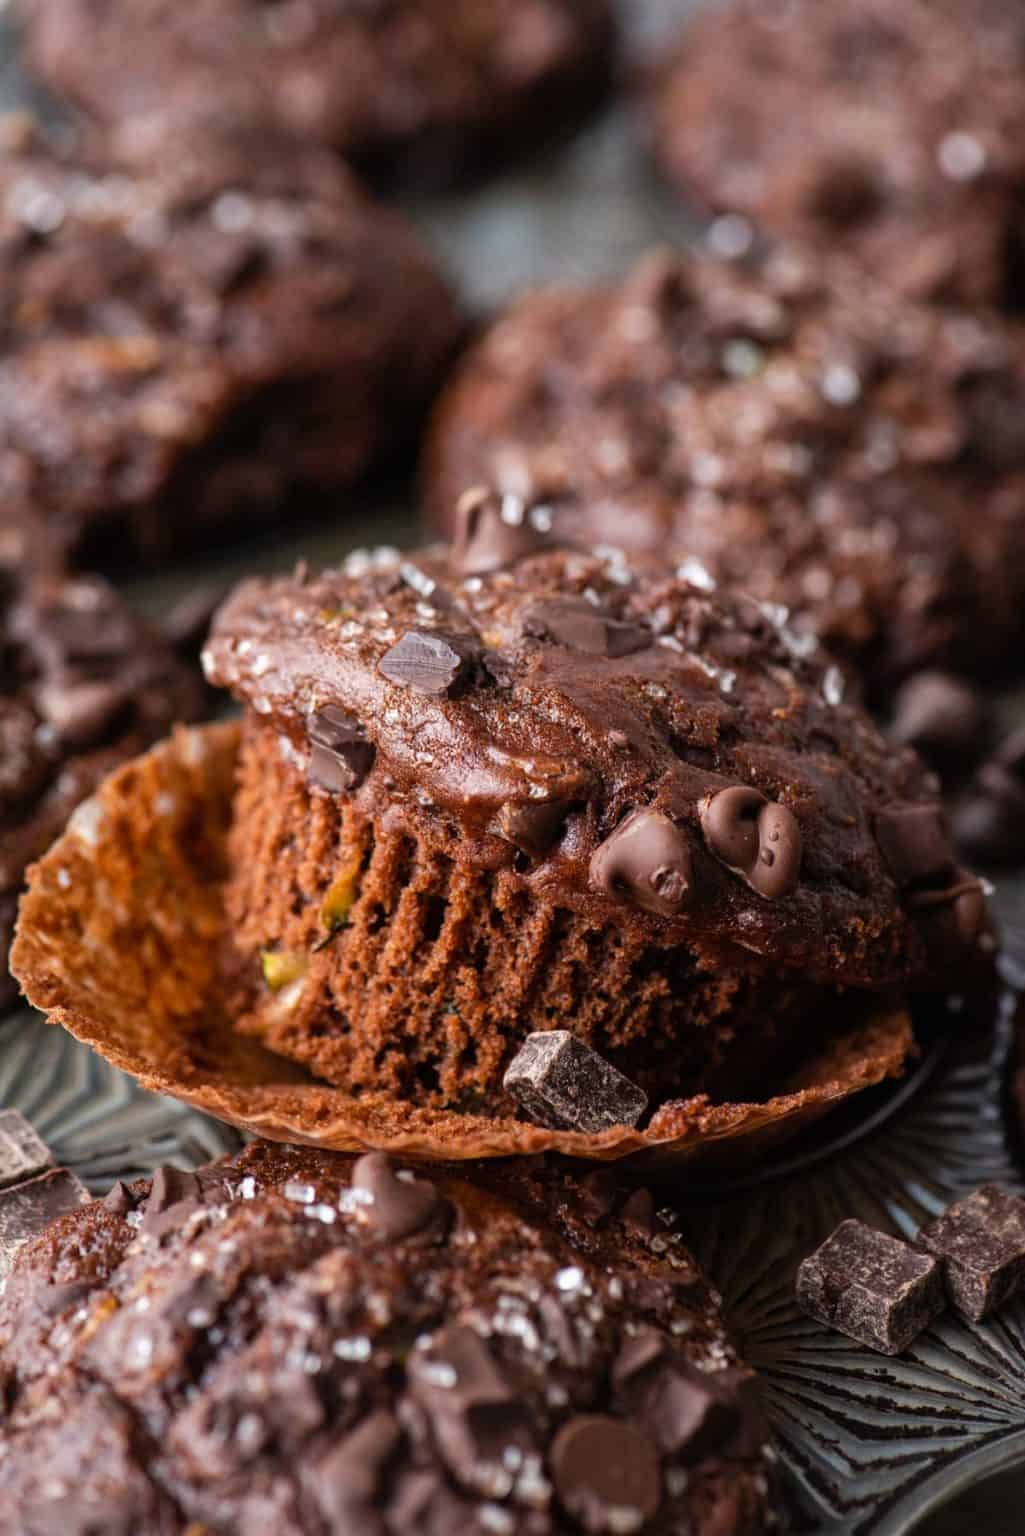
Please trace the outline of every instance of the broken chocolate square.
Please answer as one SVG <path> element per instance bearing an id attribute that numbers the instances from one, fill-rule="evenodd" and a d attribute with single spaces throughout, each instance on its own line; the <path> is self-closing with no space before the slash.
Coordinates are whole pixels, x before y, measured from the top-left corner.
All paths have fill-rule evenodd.
<path id="1" fill-rule="evenodd" d="M 949 1207 L 942 1215 L 918 1233 L 917 1246 L 940 1261 L 950 1302 L 961 1315 L 974 1322 L 982 1319 L 1016 1292 L 1025 1281 L 1025 1201 L 990 1183 Z"/>
<path id="2" fill-rule="evenodd" d="M 855 1219 L 843 1221 L 833 1234 L 799 1267 L 796 1285 L 797 1302 L 806 1313 L 872 1349 L 889 1355 L 900 1354 L 943 1308 L 944 1298 L 941 1267 L 936 1260 L 898 1239 L 875 1230 Z"/>
<path id="3" fill-rule="evenodd" d="M 26 1119 L 15 1110 L 0 1111 L 0 1189 L 33 1177 L 53 1165 L 54 1160 L 50 1151 Z"/>
<path id="4" fill-rule="evenodd" d="M 0 1194 L 0 1282 L 7 1275 L 20 1248 L 41 1233 L 55 1219 L 90 1202 L 89 1194 L 79 1179 L 66 1169 L 54 1169 L 32 1180 L 8 1188 Z"/>
<path id="5" fill-rule="evenodd" d="M 648 1105 L 645 1092 L 568 1031 L 558 1030 L 530 1034 L 505 1073 L 503 1085 L 532 1119 L 545 1126 L 594 1134 L 617 1126 L 635 1126 Z"/>

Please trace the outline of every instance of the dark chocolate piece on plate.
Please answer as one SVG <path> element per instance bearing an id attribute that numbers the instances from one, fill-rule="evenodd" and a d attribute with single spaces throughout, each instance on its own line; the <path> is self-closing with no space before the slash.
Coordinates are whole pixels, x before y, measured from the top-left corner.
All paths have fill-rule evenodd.
<path id="1" fill-rule="evenodd" d="M 0 1192 L 0 1281 L 8 1273 L 18 1251 L 24 1244 L 38 1235 L 55 1219 L 88 1203 L 90 1196 L 81 1181 L 67 1169 L 52 1169 L 44 1174 Z"/>
<path id="2" fill-rule="evenodd" d="M 576 1130 L 593 1134 L 619 1126 L 635 1126 L 647 1107 L 647 1096 L 640 1088 L 567 1030 L 536 1032 L 529 1035 L 505 1073 L 503 1086 L 538 1123 L 556 1128 Z"/>
<path id="3" fill-rule="evenodd" d="M 54 1160 L 51 1152 L 26 1119 L 15 1110 L 0 1111 L 0 1189 L 27 1180 L 53 1166 Z"/>
<path id="4" fill-rule="evenodd" d="M 799 1266 L 796 1285 L 797 1302 L 808 1315 L 878 1352 L 892 1355 L 901 1354 L 944 1308 L 942 1272 L 938 1261 L 894 1237 L 878 1231 L 855 1219 L 843 1221 L 831 1236 Z"/>
<path id="5" fill-rule="evenodd" d="M 917 1246 L 941 1262 L 948 1298 L 955 1309 L 967 1319 L 978 1322 L 1014 1294 L 1025 1281 L 1025 1200 L 989 1183 L 951 1206 L 940 1216 L 918 1233 Z"/>

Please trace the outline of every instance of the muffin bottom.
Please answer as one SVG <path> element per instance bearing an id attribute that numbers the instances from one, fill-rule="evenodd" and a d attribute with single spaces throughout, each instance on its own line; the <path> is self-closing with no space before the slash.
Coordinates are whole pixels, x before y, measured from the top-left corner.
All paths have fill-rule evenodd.
<path id="1" fill-rule="evenodd" d="M 544 1028 L 568 1028 L 649 1092 L 653 1102 L 705 1093 L 715 1102 L 764 1089 L 766 1071 L 784 1071 L 811 1043 L 808 1032 L 820 1029 L 824 1002 L 835 1008 L 836 992 L 793 975 L 716 967 L 687 946 L 657 947 L 622 928 L 599 926 L 535 893 L 511 865 L 494 868 L 430 839 L 405 815 L 401 828 L 362 813 L 346 798 L 310 790 L 290 744 L 264 723 L 253 718 L 244 726 L 225 895 L 232 949 L 226 964 L 233 983 L 229 1002 L 240 1029 L 334 1085 L 467 1110 L 509 1109 L 500 1088 L 504 1069 L 527 1033 Z"/>

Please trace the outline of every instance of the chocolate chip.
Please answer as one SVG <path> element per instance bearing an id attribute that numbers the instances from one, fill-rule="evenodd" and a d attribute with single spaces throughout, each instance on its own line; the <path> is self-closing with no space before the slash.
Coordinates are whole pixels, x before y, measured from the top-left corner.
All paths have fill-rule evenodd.
<path id="1" fill-rule="evenodd" d="M 629 1422 L 602 1414 L 577 1415 L 560 1428 L 551 1447 L 551 1470 L 558 1497 L 565 1510 L 588 1533 L 599 1533 L 638 1530 L 654 1517 L 661 1501 L 661 1478 L 658 1458 L 649 1438 Z"/>
<path id="2" fill-rule="evenodd" d="M 748 883 L 759 894 L 774 901 L 790 894 L 798 885 L 802 854 L 802 842 L 799 824 L 789 807 L 769 800 L 756 788 L 738 785 L 725 789 L 703 800 L 700 809 L 700 821 L 707 845 L 712 853 Z"/>
<path id="3" fill-rule="evenodd" d="M 409 630 L 385 653 L 378 663 L 378 670 L 392 682 L 430 696 L 451 696 L 469 681 L 480 659 L 480 647 L 474 638 L 464 635 L 432 631 Z"/>
<path id="4" fill-rule="evenodd" d="M 948 1297 L 958 1313 L 972 1321 L 981 1320 L 1019 1290 L 1025 1282 L 1025 1201 L 990 1183 L 949 1207 L 941 1216 L 920 1231 L 916 1240 L 917 1247 L 941 1262 Z"/>
<path id="5" fill-rule="evenodd" d="M 539 857 L 548 851 L 559 838 L 569 809 L 569 801 L 545 801 L 507 803 L 499 813 L 496 824 L 499 835 L 530 857 Z"/>
<path id="6" fill-rule="evenodd" d="M 913 890 L 907 897 L 908 906 L 919 913 L 924 914 L 941 925 L 936 941 L 937 948 L 950 930 L 950 938 L 962 945 L 969 945 L 975 942 L 987 926 L 988 914 L 987 902 L 981 882 L 967 871 L 954 869 L 949 884 L 937 889 Z"/>
<path id="7" fill-rule="evenodd" d="M 518 497 L 502 496 L 481 488 L 466 491 L 457 502 L 452 554 L 453 563 L 466 576 L 479 575 L 502 569 L 550 546 L 551 515 L 546 509 L 530 507 Z"/>
<path id="8" fill-rule="evenodd" d="M 682 830 L 664 814 L 649 810 L 638 810 L 630 814 L 594 853 L 590 865 L 590 881 L 593 886 L 609 894 L 625 896 L 644 909 L 663 916 L 674 917 L 683 909 L 691 890 L 691 862 L 688 841 Z"/>
<path id="9" fill-rule="evenodd" d="M 8 1187 L 0 1193 L 0 1282 L 9 1271 L 19 1248 L 43 1232 L 58 1217 L 89 1203 L 88 1193 L 78 1178 L 66 1169 L 54 1169 L 28 1181 Z"/>
<path id="10" fill-rule="evenodd" d="M 141 1230 L 157 1238 L 163 1237 L 176 1228 L 182 1219 L 197 1206 L 201 1187 L 196 1175 L 168 1166 L 160 1166 L 154 1174 L 149 1193 L 144 1202 Z"/>
<path id="11" fill-rule="evenodd" d="M 661 1453 L 688 1462 L 698 1461 L 727 1444 L 738 1432 L 741 1421 L 741 1407 L 734 1393 L 719 1386 L 718 1373 L 705 1373 L 687 1363 L 674 1350 L 667 1336 L 652 1328 L 643 1328 L 623 1345 L 613 1365 L 612 1379 L 619 1401 L 652 1439 Z"/>
<path id="12" fill-rule="evenodd" d="M 653 632 L 641 624 L 618 620 L 614 615 L 583 599 L 555 598 L 526 608 L 521 618 L 522 631 L 527 636 L 547 640 L 571 650 L 613 658 L 623 657 L 653 645 Z"/>
<path id="13" fill-rule="evenodd" d="M 530 1117 L 542 1125 L 596 1134 L 614 1127 L 635 1125 L 647 1107 L 647 1095 L 601 1056 L 566 1030 L 531 1033 L 504 1074 L 503 1085 Z"/>
<path id="14" fill-rule="evenodd" d="M 424 1347 L 414 1351 L 407 1362 L 407 1374 L 413 1396 L 426 1411 L 440 1454 L 458 1483 L 486 1493 L 492 1488 L 496 1470 L 508 1465 L 508 1453 L 514 1449 L 526 1454 L 536 1449 L 535 1429 L 527 1405 L 505 1379 L 482 1338 L 472 1328 L 458 1324 L 437 1331 Z"/>
<path id="15" fill-rule="evenodd" d="M 386 1153 L 372 1152 L 361 1157 L 352 1168 L 351 1188 L 364 1198 L 358 1207 L 362 1219 L 372 1236 L 391 1242 L 399 1241 L 425 1229 L 446 1211 L 447 1205 L 432 1182 L 425 1179 L 418 1179 L 406 1170 L 398 1170 Z"/>
<path id="16" fill-rule="evenodd" d="M 939 1262 L 898 1239 L 875 1230 L 856 1220 L 846 1220 L 798 1269 L 796 1294 L 799 1304 L 806 1313 L 876 1351 L 891 1355 L 900 1353 L 939 1315 L 944 1303 L 942 1275 Z"/>
<path id="17" fill-rule="evenodd" d="M 383 1408 L 368 1417 L 313 1464 L 300 1469 L 304 1484 L 308 1486 L 333 1536 L 385 1536 L 387 1529 L 383 1515 L 377 1507 L 389 1464 L 394 1458 L 403 1438 L 402 1431 L 393 1416 Z"/>
<path id="18" fill-rule="evenodd" d="M 953 854 L 943 809 L 939 804 L 924 804 L 890 808 L 876 814 L 875 832 L 883 856 L 899 887 L 903 888 L 943 879 L 953 869 Z"/>
<path id="19" fill-rule="evenodd" d="M 339 706 L 327 704 L 307 718 L 307 733 L 310 743 L 310 754 L 307 781 L 311 786 L 336 794 L 354 790 L 364 781 L 374 761 L 375 750 L 358 719 Z"/>
<path id="20" fill-rule="evenodd" d="M 54 1160 L 50 1151 L 27 1120 L 15 1110 L 0 1111 L 0 1188 L 23 1181 L 52 1166 Z"/>
<path id="21" fill-rule="evenodd" d="M 942 672 L 926 671 L 914 675 L 903 684 L 895 696 L 893 719 L 889 734 L 897 744 L 914 747 L 930 762 L 941 767 L 978 760 L 984 750 L 990 722 L 989 710 L 979 691 L 963 680 Z"/>
<path id="22" fill-rule="evenodd" d="M 135 1202 L 128 1188 L 122 1181 L 118 1180 L 111 1187 L 102 1200 L 103 1206 L 114 1214 L 123 1215 L 134 1209 Z"/>

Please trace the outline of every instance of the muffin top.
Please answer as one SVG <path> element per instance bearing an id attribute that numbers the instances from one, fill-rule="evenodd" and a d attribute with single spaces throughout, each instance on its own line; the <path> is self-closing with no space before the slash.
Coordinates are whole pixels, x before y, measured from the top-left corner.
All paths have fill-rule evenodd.
<path id="1" fill-rule="evenodd" d="M 1025 25 L 1017 0 L 866 0 L 735 0 L 701 17 L 655 76 L 652 89 L 655 145 L 670 174 L 713 207 L 750 214 L 777 232 L 842 244 L 893 287 L 908 293 L 1020 306 L 1024 273 L 1020 199 L 1025 169 L 1025 100 L 1020 86 L 1025 58 Z"/>
<path id="2" fill-rule="evenodd" d="M 548 511 L 475 491 L 461 502 L 462 527 L 452 551 L 430 550 L 412 562 L 389 550 L 352 555 L 338 571 L 243 583 L 217 617 L 203 660 L 211 681 L 229 688 L 279 735 L 279 744 L 321 793 L 343 793 L 370 816 L 403 817 L 457 857 L 518 871 L 525 888 L 603 923 L 631 924 L 658 943 L 687 943 L 709 958 L 742 965 L 798 965 L 813 977 L 871 986 L 923 978 L 947 944 L 961 958 L 979 939 L 985 908 L 978 886 L 954 869 L 933 779 L 910 750 L 894 751 L 858 706 L 845 700 L 843 675 L 808 638 L 789 629 L 784 611 L 721 593 L 697 561 L 667 573 L 654 565 L 633 567 L 614 549 L 590 553 L 546 547 Z"/>
<path id="3" fill-rule="evenodd" d="M 517 1536 L 572 1536 L 578 1532 L 754 1536 L 767 1502 L 763 1423 L 752 1384 L 724 1333 L 716 1297 L 647 1192 L 624 1189 L 605 1171 L 584 1176 L 535 1160 L 503 1167 L 404 1169 L 381 1154 L 353 1158 L 256 1143 L 234 1160 L 189 1175 L 169 1168 L 59 1221 L 19 1254 L 0 1303 L 0 1358 L 7 1406 L 0 1430 L 0 1505 L 18 1509 L 24 1531 L 178 1532 L 197 1529 L 251 1536 L 272 1529 L 281 1536 L 460 1536 L 469 1531 Z"/>
<path id="4" fill-rule="evenodd" d="M 320 476 L 337 485 L 361 470 L 377 448 L 365 419 L 391 444 L 410 411 L 419 408 L 458 331 L 451 297 L 403 217 L 371 202 L 344 168 L 321 154 L 268 142 L 259 149 L 244 135 L 185 139 L 146 172 L 113 168 L 91 144 L 55 144 L 20 119 L 5 125 L 0 142 L 0 492 L 6 504 L 38 508 L 51 527 L 74 542 L 91 523 L 112 519 L 119 508 L 147 508 L 170 484 L 187 505 L 153 510 L 156 521 L 188 515 L 188 478 L 202 464 L 208 501 L 218 468 L 198 458 L 209 437 L 233 431 L 224 452 L 246 450 L 259 482 L 223 485 L 222 499 L 264 498 Z M 292 385 L 305 412 L 303 389 L 348 367 L 353 441 L 339 428 L 336 462 L 303 463 L 301 430 L 284 428 L 280 446 L 265 425 L 243 418 L 265 390 Z"/>
<path id="5" fill-rule="evenodd" d="M 847 262 L 781 249 L 743 262 L 652 252 L 616 287 L 544 290 L 515 304 L 463 363 L 439 408 L 426 470 L 435 517 L 444 521 L 462 490 L 478 484 L 548 504 L 565 536 L 660 552 L 668 544 L 700 557 L 714 575 L 788 607 L 798 627 L 810 627 L 880 686 L 928 662 L 966 671 L 1001 663 L 1021 629 L 1025 529 L 1025 331 L 995 316 L 917 306 L 874 285 Z"/>

